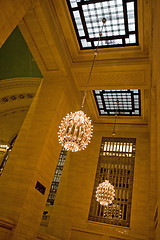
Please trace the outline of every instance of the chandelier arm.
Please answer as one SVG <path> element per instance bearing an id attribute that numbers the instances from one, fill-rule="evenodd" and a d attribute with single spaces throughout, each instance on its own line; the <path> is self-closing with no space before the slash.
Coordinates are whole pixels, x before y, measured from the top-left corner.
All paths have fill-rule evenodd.
<path id="1" fill-rule="evenodd" d="M 89 75 L 87 83 L 84 94 L 82 101 L 81 107 L 80 110 L 82 110 L 84 105 L 84 101 L 85 102 L 88 89 L 88 87 L 90 80 L 93 69 L 94 64 L 97 54 L 98 56 L 98 51 L 99 43 L 101 39 L 102 33 L 104 26 L 105 22 L 106 24 L 106 20 L 104 17 L 102 20 L 103 23 L 101 31 L 99 34 L 99 37 L 96 49 L 94 53 L 94 57 L 92 63 Z"/>

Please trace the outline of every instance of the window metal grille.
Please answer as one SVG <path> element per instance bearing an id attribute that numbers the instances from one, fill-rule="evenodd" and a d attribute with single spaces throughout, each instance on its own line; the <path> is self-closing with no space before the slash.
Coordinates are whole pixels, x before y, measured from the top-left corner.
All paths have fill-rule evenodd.
<path id="1" fill-rule="evenodd" d="M 137 11 L 137 0 L 67 0 L 68 5 L 74 26 L 76 32 L 80 47 L 82 49 L 96 48 L 98 42 L 99 34 L 101 30 L 102 24 L 102 18 L 106 18 L 106 23 L 104 27 L 103 34 L 99 43 L 99 47 L 114 47 L 129 46 L 138 45 L 138 34 Z"/>
<path id="2" fill-rule="evenodd" d="M 59 159 L 55 172 L 53 181 L 52 182 L 48 198 L 47 202 L 49 202 L 52 206 L 54 203 L 57 191 L 59 184 L 63 169 L 67 153 L 67 151 L 63 148 L 62 148 Z"/>
<path id="3" fill-rule="evenodd" d="M 15 141 L 17 137 L 17 134 L 12 140 L 9 146 L 7 145 L 1 145 L 0 143 L 0 156 L 2 152 L 3 154 L 3 160 L 0 165 L 0 177 L 1 175 L 4 170 L 4 168 L 6 164 L 10 154 L 14 145 Z"/>
<path id="4" fill-rule="evenodd" d="M 93 91 L 95 98 L 97 106 L 99 113 L 99 115 L 114 115 L 116 114 L 120 116 L 140 116 L 141 114 L 141 99 L 140 90 L 136 89 L 125 89 L 123 90 L 95 90 Z M 117 104 L 117 99 L 119 103 Z"/>
<path id="5" fill-rule="evenodd" d="M 158 217 L 159 219 L 158 214 L 158 207 L 157 205 L 156 210 L 154 217 L 154 222 L 155 230 L 157 228 L 158 224 Z"/>
<path id="6" fill-rule="evenodd" d="M 99 159 L 97 169 L 95 180 L 89 215 L 88 219 L 93 221 L 116 225 L 129 227 L 130 225 L 131 204 L 132 200 L 132 193 L 133 183 L 134 169 L 135 153 L 136 139 L 132 138 L 107 138 L 103 137 L 102 140 Z M 112 204 L 107 207 L 102 206 L 96 201 L 95 194 L 97 188 L 99 184 L 106 180 L 110 180 L 108 181 L 114 186 L 115 190 L 115 198 Z"/>

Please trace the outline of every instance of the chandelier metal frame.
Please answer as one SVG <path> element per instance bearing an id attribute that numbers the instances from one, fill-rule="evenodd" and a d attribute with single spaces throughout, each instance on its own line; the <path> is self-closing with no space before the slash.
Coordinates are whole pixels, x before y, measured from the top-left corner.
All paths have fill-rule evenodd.
<path id="1" fill-rule="evenodd" d="M 112 204 L 113 200 L 114 200 L 115 192 L 114 186 L 110 183 L 109 184 L 109 180 L 105 180 L 105 182 L 100 183 L 97 188 L 96 193 L 96 200 L 103 206 L 109 206 L 107 205 Z"/>
<path id="2" fill-rule="evenodd" d="M 88 87 L 91 77 L 92 72 L 96 57 L 98 55 L 98 51 L 99 43 L 101 38 L 104 25 L 106 23 L 106 19 L 104 18 L 103 17 L 102 22 L 103 24 L 101 32 L 99 34 L 99 39 L 97 45 L 97 47 L 94 53 L 94 57 L 92 63 L 88 79 L 81 105 L 80 110 L 74 113 L 68 113 L 66 117 L 61 121 L 61 125 L 59 127 L 58 138 L 59 136 L 59 142 L 65 149 L 69 151 L 76 152 L 82 150 L 84 150 L 90 141 L 90 140 L 92 136 L 93 128 L 90 118 L 86 116 L 83 111 L 84 104 L 85 102 L 88 89 Z"/>

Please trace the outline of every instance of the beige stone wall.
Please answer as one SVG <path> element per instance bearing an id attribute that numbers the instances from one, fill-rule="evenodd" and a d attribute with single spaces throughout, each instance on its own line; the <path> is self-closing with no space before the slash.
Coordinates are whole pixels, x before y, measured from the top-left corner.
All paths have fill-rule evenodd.
<path id="1" fill-rule="evenodd" d="M 4 220 L 0 221 L 0 239 L 6 240 L 10 238 L 14 240 L 33 239 L 55 239 L 37 233 L 53 176 L 61 148 L 57 140 L 57 133 L 59 122 L 67 112 L 80 109 L 75 101 L 78 97 L 76 85 L 80 90 L 84 89 L 82 76 L 88 74 L 90 67 L 90 51 L 86 54 L 82 54 L 74 44 L 76 38 L 68 21 L 68 12 L 66 15 L 65 1 L 46 1 L 6 0 L 0 2 L 0 12 L 1 16 L 0 27 L 0 47 L 4 42 L 18 23 L 21 30 L 44 77 L 43 85 L 36 97 L 28 113 L 19 135 L 0 182 L 0 216 L 7 219 L 4 225 Z M 101 85 L 102 88 L 112 87 L 125 88 L 130 87 L 147 89 L 151 94 L 151 106 L 143 104 L 144 119 L 125 120 L 127 126 L 123 125 L 123 118 L 121 121 L 122 125 L 117 127 L 117 137 L 135 137 L 137 141 L 131 221 L 130 229 L 110 226 L 98 223 L 88 222 L 88 216 L 102 136 L 111 136 L 111 127 L 105 123 L 112 122 L 112 117 L 108 120 L 101 119 L 101 126 L 95 126 L 92 142 L 84 152 L 76 153 L 68 153 L 64 169 L 49 223 L 48 233 L 62 239 L 80 240 L 99 239 L 107 240 L 128 239 L 154 239 L 154 224 L 153 219 L 157 198 L 157 173 L 159 158 L 159 85 L 160 73 L 159 69 L 160 63 L 159 59 L 160 55 L 159 46 L 160 39 L 159 32 L 159 15 L 160 4 L 159 0 L 147 1 L 140 0 L 138 4 L 139 8 L 139 25 L 140 47 L 136 49 L 120 51 L 110 50 L 102 52 L 95 75 L 93 75 L 97 85 L 92 85 L 90 89 L 97 87 L 100 82 L 99 72 L 104 80 Z M 114 82 L 111 74 L 109 79 L 107 73 L 112 70 L 116 79 L 120 71 L 130 73 L 127 81 L 125 76 L 123 81 Z M 151 3 L 154 3 L 152 15 L 153 19 L 152 31 L 153 43 L 152 60 L 150 58 L 150 13 Z M 44 196 L 34 189 L 37 179 L 47 188 Z M 156 240 L 160 239 L 160 224 L 156 230 Z M 150 96 L 144 93 L 145 102 L 150 102 Z M 136 80 L 133 74 L 136 70 L 141 73 Z M 152 82 L 150 82 L 150 65 L 152 61 Z M 158 187 L 158 206 L 160 206 L 160 187 Z M 87 103 L 91 106 L 92 99 L 88 97 Z M 146 127 L 149 121 L 151 135 Z M 9 233 L 14 228 L 14 235 Z M 146 17 L 143 22 L 143 13 Z M 66 42 L 69 42 L 69 51 Z M 66 76 L 70 77 L 69 81 Z M 89 110 L 92 112 L 93 107 Z"/>
<path id="2" fill-rule="evenodd" d="M 5 167 L 5 169 L 1 177 L 0 186 L 0 216 L 6 218 L 15 222 L 15 227 L 12 239 L 18 240 L 27 239 L 32 239 L 38 231 L 42 215 L 48 195 L 48 194 L 61 149 L 57 135 L 58 127 L 63 116 L 69 111 L 73 110 L 77 106 L 74 100 L 74 94 L 69 86 L 68 86 L 66 78 L 58 78 L 53 81 L 45 79 L 35 97 L 18 136 L 13 149 Z M 36 182 L 38 181 L 45 186 L 46 190 L 44 195 L 35 189 Z"/>
<path id="3" fill-rule="evenodd" d="M 0 167 L 2 163 L 5 156 L 6 152 L 0 152 Z"/>
<path id="4" fill-rule="evenodd" d="M 0 1 L 0 13 L 1 17 L 0 26 L 0 30 L 1 34 L 0 39 L 0 46 L 4 45 L 3 44 L 22 18 L 31 7 L 34 1 L 30 0 L 17 0 L 11 1 L 13 0 L 9 0 L 5 1 Z"/>
<path id="5" fill-rule="evenodd" d="M 0 218 L 0 239 L 3 240 L 11 239 L 11 237 L 12 237 L 15 226 L 15 223 L 12 221 L 4 218 Z"/>
<path id="6" fill-rule="evenodd" d="M 153 180 L 154 178 L 154 174 L 156 174 L 156 168 L 158 172 L 157 176 L 157 180 L 155 186 L 156 192 L 152 193 L 152 197 L 151 201 L 154 202 L 156 199 L 156 204 L 154 205 L 154 209 L 152 210 L 153 214 L 153 219 L 157 208 L 158 206 L 158 215 L 156 221 L 154 222 L 155 232 L 155 239 L 158 240 L 160 239 L 160 210 L 159 212 L 160 206 L 160 173 L 159 175 L 160 169 L 160 125 L 159 121 L 160 117 L 160 103 L 159 105 L 160 99 L 160 52 L 160 30 L 159 26 L 160 22 L 160 1 L 156 0 L 155 0 L 153 1 L 152 2 L 152 14 L 153 12 L 152 21 L 152 34 L 153 38 L 152 39 L 152 87 L 151 91 L 152 95 L 152 99 L 154 102 L 154 104 L 151 104 L 151 111 L 152 109 L 151 116 L 151 143 L 153 155 L 151 155 L 151 160 L 152 164 L 150 170 L 152 174 L 153 178 L 150 179 Z"/>
<path id="7" fill-rule="evenodd" d="M 41 234 L 39 232 L 34 240 L 61 240 L 52 236 Z"/>
<path id="8" fill-rule="evenodd" d="M 149 172 L 149 161 L 150 157 L 149 144 L 149 134 L 146 130 L 142 131 L 133 127 L 129 129 L 131 131 L 125 131 L 125 125 L 123 131 L 124 132 L 117 130 L 116 137 L 127 137 L 136 138 L 136 152 L 135 165 L 133 189 L 132 202 L 131 223 L 129 228 L 118 227 L 114 226 L 114 227 L 100 223 L 95 223 L 87 220 L 88 217 L 96 171 L 101 141 L 102 137 L 108 137 L 112 135 L 112 129 L 105 127 L 105 128 L 97 126 L 94 129 L 93 139 L 85 151 L 74 153 L 68 153 L 61 180 L 50 220 L 49 225 L 48 232 L 61 239 L 87 239 L 109 239 L 109 236 L 116 237 L 122 237 L 122 239 L 148 239 L 149 211 L 148 200 L 149 184 L 149 180 L 148 176 Z"/>

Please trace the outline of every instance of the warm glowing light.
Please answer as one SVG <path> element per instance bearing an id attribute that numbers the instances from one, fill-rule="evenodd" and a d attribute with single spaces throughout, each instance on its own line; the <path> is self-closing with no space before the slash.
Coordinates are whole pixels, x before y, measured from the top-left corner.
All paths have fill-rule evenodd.
<path id="1" fill-rule="evenodd" d="M 8 145 L 4 145 L 0 144 L 0 152 L 6 152 L 7 150 L 8 148 L 9 150 L 9 146 Z"/>
<path id="2" fill-rule="evenodd" d="M 122 217 L 122 212 L 119 205 L 117 204 L 111 204 L 113 205 L 109 205 L 105 207 L 104 212 L 104 217 L 110 219 L 121 219 Z"/>
<path id="3" fill-rule="evenodd" d="M 61 121 L 61 125 L 59 127 L 58 138 L 59 136 L 59 141 L 65 149 L 69 151 L 76 152 L 82 150 L 84 150 L 90 141 L 92 134 L 93 126 L 91 125 L 91 121 L 89 117 L 85 116 L 87 115 L 82 111 L 81 110 L 74 113 L 67 114 L 67 116 Z"/>
<path id="4" fill-rule="evenodd" d="M 84 150 L 90 141 L 90 140 L 92 136 L 92 129 L 91 120 L 86 116 L 82 110 L 85 102 L 88 88 L 92 73 L 96 57 L 98 55 L 98 51 L 99 41 L 101 40 L 102 32 L 105 22 L 106 24 L 106 20 L 104 17 L 102 20 L 103 25 L 99 34 L 99 38 L 97 43 L 97 47 L 94 53 L 94 55 L 87 83 L 84 93 L 83 100 L 82 98 L 81 110 L 74 113 L 67 114 L 67 116 L 61 121 L 61 125 L 59 127 L 59 131 L 58 133 L 59 137 L 59 141 L 65 149 L 69 151 L 76 152 L 82 150 Z"/>
<path id="5" fill-rule="evenodd" d="M 105 180 L 105 182 L 99 184 L 98 188 L 97 186 L 96 194 L 96 198 L 98 199 L 96 199 L 101 205 L 106 206 L 109 204 L 111 204 L 114 199 L 115 193 L 114 186 L 110 184 L 108 180 Z"/>

